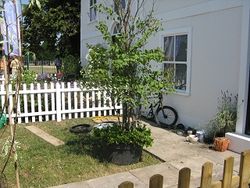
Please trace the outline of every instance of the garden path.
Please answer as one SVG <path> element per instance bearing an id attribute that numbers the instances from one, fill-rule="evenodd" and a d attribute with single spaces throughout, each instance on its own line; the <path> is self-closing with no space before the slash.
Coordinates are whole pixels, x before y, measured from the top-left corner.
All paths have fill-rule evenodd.
<path id="1" fill-rule="evenodd" d="M 61 140 L 49 134 L 35 126 L 25 126 L 26 130 L 27 129 L 39 137 L 51 144 L 55 146 L 59 146 L 64 144 L 65 143 Z"/>
<path id="2" fill-rule="evenodd" d="M 134 183 L 136 188 L 143 188 L 148 187 L 150 177 L 155 174 L 162 174 L 164 177 L 164 187 L 168 188 L 177 187 L 178 177 L 178 173 L 181 168 L 185 167 L 189 167 L 192 171 L 191 176 L 192 178 L 191 183 L 191 187 L 199 186 L 201 173 L 201 168 L 204 163 L 208 161 L 212 162 L 214 166 L 213 174 L 215 179 L 219 179 L 222 177 L 223 169 L 224 159 L 232 155 L 235 159 L 234 172 L 238 173 L 240 159 L 240 155 L 232 152 L 231 151 L 219 152 L 209 149 L 208 145 L 197 143 L 193 144 L 185 141 L 185 137 L 176 134 L 172 132 L 158 127 L 151 123 L 146 125 L 151 129 L 154 140 L 153 146 L 146 150 L 161 159 L 163 163 L 138 169 L 132 170 L 125 172 L 80 182 L 67 184 L 53 187 L 54 188 L 100 188 L 98 187 L 107 188 L 117 188 L 119 184 L 125 181 L 130 181 Z"/>

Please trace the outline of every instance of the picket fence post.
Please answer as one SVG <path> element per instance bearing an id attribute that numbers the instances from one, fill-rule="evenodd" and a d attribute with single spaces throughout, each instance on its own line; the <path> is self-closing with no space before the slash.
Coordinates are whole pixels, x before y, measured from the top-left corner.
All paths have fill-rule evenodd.
<path id="1" fill-rule="evenodd" d="M 156 174 L 152 176 L 149 181 L 149 188 L 163 188 L 163 176 L 159 174 Z"/>
<path id="2" fill-rule="evenodd" d="M 58 81 L 56 84 L 56 118 L 57 122 L 60 122 L 62 120 L 61 113 L 61 85 Z"/>
<path id="3" fill-rule="evenodd" d="M 134 188 L 134 184 L 132 182 L 128 181 L 122 183 L 117 187 L 120 188 Z"/>

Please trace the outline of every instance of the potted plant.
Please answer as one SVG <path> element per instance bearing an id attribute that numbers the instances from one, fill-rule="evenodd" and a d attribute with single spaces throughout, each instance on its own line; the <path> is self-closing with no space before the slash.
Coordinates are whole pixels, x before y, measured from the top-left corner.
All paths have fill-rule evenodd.
<path id="1" fill-rule="evenodd" d="M 230 143 L 229 139 L 224 137 L 226 132 L 231 132 L 235 131 L 236 122 L 237 118 L 237 96 L 238 95 L 234 96 L 232 94 L 227 91 L 221 91 L 222 96 L 218 100 L 218 105 L 217 107 L 218 111 L 215 116 L 215 118 L 210 121 L 209 124 L 210 134 L 212 134 L 214 141 L 214 149 L 218 151 L 225 151 L 228 147 Z"/>
<path id="2" fill-rule="evenodd" d="M 135 127 L 132 127 L 128 130 L 124 129 L 120 126 L 115 123 L 114 122 L 113 126 L 109 126 L 105 128 L 94 128 L 92 134 L 92 138 L 94 149 L 103 155 L 105 160 L 117 164 L 124 165 L 139 162 L 141 158 L 142 152 L 143 147 L 151 146 L 153 139 L 151 138 L 151 134 L 150 129 L 146 128 L 145 125 L 139 125 Z"/>
<path id="3" fill-rule="evenodd" d="M 116 152 L 127 151 L 128 147 L 134 150 L 140 149 L 151 145 L 153 140 L 149 129 L 141 125 L 137 119 L 138 109 L 141 105 L 145 105 L 148 100 L 148 96 L 162 92 L 164 93 L 173 91 L 173 84 L 171 74 L 163 74 L 161 70 L 152 69 L 151 62 L 160 63 L 164 60 L 164 54 L 160 48 L 150 49 L 145 49 L 144 47 L 151 36 L 161 29 L 160 21 L 153 17 L 153 8 L 148 15 L 142 18 L 138 12 L 142 11 L 144 1 L 138 2 L 137 10 L 134 13 L 133 0 L 126 1 L 127 5 L 123 7 L 119 0 L 113 0 L 116 9 L 114 10 L 101 4 L 97 5 L 97 10 L 107 15 L 108 22 L 113 22 L 116 34 L 109 30 L 108 23 L 104 21 L 99 21 L 96 27 L 102 35 L 104 41 L 103 44 L 92 45 L 88 45 L 89 51 L 86 57 L 88 63 L 81 72 L 83 87 L 94 87 L 99 88 L 107 92 L 107 96 L 111 98 L 113 106 L 118 99 L 122 104 L 122 118 L 117 124 L 110 128 L 102 129 L 93 131 L 93 136 L 97 138 L 95 144 L 102 146 L 108 151 L 107 147 L 115 148 Z M 127 161 L 127 164 L 135 162 L 133 161 Z M 105 148 L 103 145 L 105 142 Z"/>

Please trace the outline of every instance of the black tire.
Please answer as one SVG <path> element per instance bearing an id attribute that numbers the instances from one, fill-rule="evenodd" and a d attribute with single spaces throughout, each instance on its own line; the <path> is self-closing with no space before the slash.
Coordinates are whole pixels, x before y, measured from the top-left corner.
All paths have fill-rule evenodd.
<path id="1" fill-rule="evenodd" d="M 76 125 L 71 127 L 69 130 L 71 133 L 87 133 L 91 131 L 92 130 L 92 126 L 88 124 L 79 124 L 81 125 Z"/>
<path id="2" fill-rule="evenodd" d="M 169 106 L 164 106 L 161 108 L 157 109 L 156 114 L 157 117 L 156 117 L 160 124 L 166 126 L 171 126 L 175 125 L 178 119 L 178 115 L 176 110 L 173 108 Z"/>

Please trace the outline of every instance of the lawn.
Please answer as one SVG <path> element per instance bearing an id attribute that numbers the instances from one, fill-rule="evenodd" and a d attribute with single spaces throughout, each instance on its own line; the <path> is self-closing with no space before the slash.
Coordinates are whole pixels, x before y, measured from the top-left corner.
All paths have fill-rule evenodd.
<path id="1" fill-rule="evenodd" d="M 56 137 L 64 141 L 66 144 L 59 147 L 55 147 L 44 141 L 25 129 L 23 125 L 18 126 L 17 133 L 17 141 L 20 142 L 20 149 L 18 149 L 18 157 L 20 165 L 20 175 L 21 187 L 45 187 L 73 182 L 82 181 L 98 177 L 112 174 L 159 163 L 161 162 L 146 152 L 143 153 L 143 161 L 136 164 L 126 166 L 122 166 L 101 162 L 87 153 L 80 141 L 82 136 L 74 135 L 68 131 L 71 126 L 81 123 L 88 123 L 93 124 L 92 120 L 88 119 L 75 119 L 73 120 L 66 120 L 59 123 L 54 121 L 39 123 L 33 123 L 27 125 L 35 125 Z M 10 163 L 5 173 L 10 187 L 14 187 L 15 179 L 13 164 Z M 0 139 L 0 149 L 9 134 L 7 129 L 6 131 Z M 0 166 L 2 168 L 4 160 L 1 157 Z M 3 131 L 2 128 L 0 131 L 0 137 Z"/>
<path id="2" fill-rule="evenodd" d="M 47 73 L 51 74 L 54 73 L 52 74 L 56 73 L 56 67 L 52 65 L 53 66 L 43 66 L 39 65 L 35 66 L 31 65 L 33 66 L 29 66 L 29 70 L 31 70 L 37 73 L 38 74 L 43 73 Z"/>

